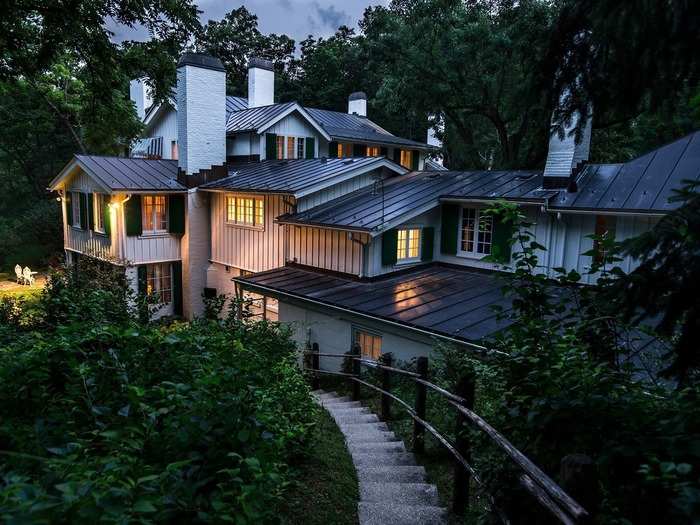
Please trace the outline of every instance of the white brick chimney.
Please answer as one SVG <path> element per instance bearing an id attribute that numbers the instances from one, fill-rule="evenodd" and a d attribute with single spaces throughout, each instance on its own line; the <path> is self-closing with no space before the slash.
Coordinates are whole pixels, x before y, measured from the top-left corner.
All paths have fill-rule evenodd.
<path id="1" fill-rule="evenodd" d="M 355 114 L 359 116 L 367 116 L 367 95 L 363 92 L 355 92 L 350 94 L 348 98 L 348 114 Z"/>
<path id="2" fill-rule="evenodd" d="M 274 69 L 272 61 L 254 57 L 250 59 L 248 67 L 248 107 L 251 108 L 271 105 L 274 104 Z"/>
<path id="3" fill-rule="evenodd" d="M 570 187 L 571 177 L 578 170 L 579 164 L 588 160 L 590 151 L 592 123 L 592 117 L 588 118 L 582 133 L 581 141 L 577 143 L 573 132 L 579 122 L 581 117 L 579 112 L 575 112 L 572 116 L 570 122 L 564 126 L 564 137 L 561 139 L 557 131 L 553 132 L 550 137 L 548 153 L 545 167 L 543 184 L 544 188 L 563 188 Z M 570 95 L 566 92 L 560 97 L 562 102 Z"/>
<path id="4" fill-rule="evenodd" d="M 223 165 L 226 159 L 226 79 L 225 68 L 219 59 L 204 54 L 184 53 L 177 63 L 177 118 L 179 158 L 178 167 L 187 174 L 192 174 L 215 165 Z"/>
<path id="5" fill-rule="evenodd" d="M 135 105 L 137 114 L 140 120 L 143 121 L 145 117 L 145 112 L 152 103 L 152 99 L 147 86 L 143 79 L 135 79 L 130 81 L 130 98 Z"/>

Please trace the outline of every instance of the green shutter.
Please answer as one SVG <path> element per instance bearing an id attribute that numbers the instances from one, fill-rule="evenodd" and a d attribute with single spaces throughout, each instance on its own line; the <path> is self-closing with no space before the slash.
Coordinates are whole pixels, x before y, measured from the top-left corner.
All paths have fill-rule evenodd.
<path id="1" fill-rule="evenodd" d="M 94 216 L 94 194 L 90 192 L 87 196 L 87 207 L 88 229 L 94 230 L 94 223 L 95 225 Z"/>
<path id="2" fill-rule="evenodd" d="M 72 198 L 72 192 L 66 192 L 65 198 L 66 206 L 66 217 L 68 226 L 72 226 L 73 222 Z"/>
<path id="3" fill-rule="evenodd" d="M 173 298 L 173 304 L 174 314 L 181 316 L 183 313 L 183 301 L 182 278 L 182 263 L 178 261 L 173 263 L 172 264 L 172 276 Z"/>
<path id="4" fill-rule="evenodd" d="M 442 208 L 441 233 L 441 252 L 444 254 L 448 254 L 455 255 L 457 252 L 457 244 L 459 213 L 459 205 L 448 203 L 443 203 Z"/>
<path id="5" fill-rule="evenodd" d="M 103 202 L 102 215 L 103 213 L 103 226 L 105 235 L 110 236 L 111 232 L 111 217 L 108 199 L 110 197 L 105 195 Z"/>
<path id="6" fill-rule="evenodd" d="M 422 235 L 421 244 L 421 261 L 429 261 L 433 260 L 434 248 L 434 227 L 423 227 L 421 235 Z"/>
<path id="7" fill-rule="evenodd" d="M 81 192 L 79 195 L 80 224 L 80 227 L 84 230 L 88 228 L 87 205 L 87 195 Z"/>
<path id="8" fill-rule="evenodd" d="M 393 159 L 395 163 L 400 164 L 401 158 L 401 149 L 397 148 L 394 148 L 393 153 Z"/>
<path id="9" fill-rule="evenodd" d="M 381 147 L 380 150 L 380 155 L 386 157 L 388 156 L 388 149 L 385 147 Z"/>
<path id="10" fill-rule="evenodd" d="M 313 137 L 307 137 L 305 140 L 305 148 L 306 146 L 305 154 L 305 158 L 307 159 L 311 159 L 315 158 L 315 138 Z"/>
<path id="11" fill-rule="evenodd" d="M 266 159 L 271 160 L 276 159 L 277 147 L 277 135 L 272 133 L 268 133 L 265 135 L 266 139 Z"/>
<path id="12" fill-rule="evenodd" d="M 147 291 L 147 270 L 145 265 L 137 266 L 137 273 L 138 295 L 142 296 L 146 295 Z"/>
<path id="13" fill-rule="evenodd" d="M 513 236 L 514 230 L 511 224 L 503 222 L 498 218 L 494 220 L 491 258 L 497 262 L 504 264 L 510 262 L 511 256 L 511 240 Z"/>
<path id="14" fill-rule="evenodd" d="M 171 234 L 184 234 L 185 230 L 185 202 L 184 195 L 170 195 L 168 198 L 168 229 Z"/>
<path id="15" fill-rule="evenodd" d="M 329 152 L 328 154 L 329 158 L 337 158 L 338 156 L 338 143 L 334 141 L 333 141 L 329 143 Z"/>
<path id="16" fill-rule="evenodd" d="M 398 230 L 392 229 L 383 233 L 382 238 L 382 266 L 390 265 L 394 265 L 397 261 Z"/>
<path id="17" fill-rule="evenodd" d="M 126 236 L 135 236 L 142 235 L 143 232 L 142 227 L 142 218 L 141 195 L 132 195 L 130 199 L 125 202 L 124 207 L 124 212 L 126 227 Z"/>
<path id="18" fill-rule="evenodd" d="M 412 153 L 412 165 L 411 169 L 416 172 L 419 168 L 419 156 L 420 154 L 418 150 L 413 150 Z"/>
<path id="19" fill-rule="evenodd" d="M 353 156 L 356 157 L 365 157 L 367 154 L 367 146 L 363 144 L 353 144 Z"/>

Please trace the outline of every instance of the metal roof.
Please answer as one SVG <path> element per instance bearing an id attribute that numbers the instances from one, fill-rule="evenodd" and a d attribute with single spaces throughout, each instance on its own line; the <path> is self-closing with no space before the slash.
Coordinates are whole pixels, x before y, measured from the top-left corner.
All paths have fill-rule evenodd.
<path id="1" fill-rule="evenodd" d="M 280 217 L 279 222 L 313 224 L 361 230 L 377 233 L 437 206 L 441 198 L 484 200 L 501 199 L 526 200 L 542 204 L 552 192 L 537 191 L 542 182 L 542 172 L 516 171 L 475 171 L 471 172 L 439 171 L 432 172 L 420 171 L 385 181 L 382 189 L 364 188 L 303 212 Z"/>
<path id="2" fill-rule="evenodd" d="M 50 184 L 50 189 L 55 189 L 59 183 L 78 166 L 106 189 L 114 192 L 121 191 L 141 192 L 152 191 L 186 191 L 186 188 L 177 181 L 178 165 L 176 160 L 157 160 L 89 155 L 76 155 Z"/>
<path id="3" fill-rule="evenodd" d="M 665 213 L 680 206 L 680 202 L 668 202 L 674 190 L 682 188 L 684 180 L 700 181 L 700 130 L 623 164 L 589 164 L 579 177 L 578 186 L 579 190 L 573 193 L 561 192 L 550 201 L 550 208 L 561 209 L 650 213 L 655 212 Z"/>
<path id="4" fill-rule="evenodd" d="M 228 177 L 202 185 L 200 189 L 213 190 L 275 193 L 303 196 L 311 190 L 316 191 L 322 186 L 333 184 L 345 176 L 354 176 L 371 170 L 385 167 L 397 173 L 406 173 L 405 169 L 382 157 L 361 157 L 363 158 L 327 159 L 267 160 L 230 168 Z"/>
<path id="5" fill-rule="evenodd" d="M 230 113 L 246 109 L 248 109 L 248 102 L 247 98 L 242 97 L 230 96 L 226 96 L 226 117 L 228 121 Z"/>
<path id="6" fill-rule="evenodd" d="M 285 112 L 296 104 L 294 101 L 289 103 L 268 105 L 236 111 L 230 114 L 227 121 L 226 129 L 227 133 L 255 132 L 273 119 Z"/>
<path id="7" fill-rule="evenodd" d="M 510 324 L 508 319 L 499 320 L 491 307 L 498 305 L 510 310 L 511 300 L 503 295 L 501 290 L 504 284 L 498 273 L 433 264 L 416 268 L 406 273 L 393 274 L 371 281 L 364 281 L 332 275 L 310 269 L 289 266 L 261 273 L 248 277 L 238 277 L 233 279 L 247 289 L 268 295 L 285 296 L 314 302 L 326 308 L 336 308 L 467 342 L 476 343 L 495 334 Z"/>

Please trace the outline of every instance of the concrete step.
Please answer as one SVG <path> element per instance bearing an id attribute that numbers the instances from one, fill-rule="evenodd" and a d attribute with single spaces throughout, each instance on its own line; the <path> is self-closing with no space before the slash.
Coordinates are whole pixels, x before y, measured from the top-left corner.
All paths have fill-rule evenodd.
<path id="1" fill-rule="evenodd" d="M 329 410 L 344 408 L 357 408 L 362 407 L 361 402 L 357 401 L 344 401 L 339 402 L 329 402 L 322 405 Z"/>
<path id="2" fill-rule="evenodd" d="M 326 403 L 339 403 L 350 402 L 353 400 L 347 396 L 338 397 L 337 394 L 325 394 L 319 397 L 321 404 L 325 406 Z"/>
<path id="3" fill-rule="evenodd" d="M 372 413 L 366 414 L 359 413 L 357 414 L 352 414 L 342 415 L 334 417 L 334 418 L 338 425 L 342 426 L 343 425 L 353 424 L 360 423 L 376 423 L 380 422 L 378 416 Z"/>
<path id="4" fill-rule="evenodd" d="M 348 443 L 347 448 L 351 453 L 374 452 L 406 452 L 406 449 L 402 441 L 392 441 L 388 442 L 375 442 L 353 443 Z"/>
<path id="5" fill-rule="evenodd" d="M 363 433 L 356 433 L 346 436 L 346 443 L 349 445 L 370 442 L 391 442 L 398 441 L 398 439 L 392 431 L 388 431 L 369 430 Z"/>
<path id="6" fill-rule="evenodd" d="M 378 503 L 360 502 L 358 505 L 358 516 L 360 525 L 444 525 L 447 521 L 447 514 L 445 509 L 436 506 L 414 505 L 406 505 L 387 503 Z"/>
<path id="7" fill-rule="evenodd" d="M 408 465 L 415 466 L 416 464 L 414 455 L 412 453 L 388 452 L 374 452 L 370 453 L 366 452 L 358 452 L 356 453 L 351 453 L 352 459 L 356 466 L 378 466 L 401 465 Z"/>
<path id="8" fill-rule="evenodd" d="M 365 466 L 357 467 L 357 476 L 359 481 L 374 482 L 396 482 L 419 483 L 424 483 L 426 479 L 426 472 L 423 466 L 407 466 L 399 465 L 397 466 Z"/>
<path id="9" fill-rule="evenodd" d="M 425 483 L 379 482 L 375 482 L 359 481 L 360 501 L 367 502 L 385 503 L 387 502 L 411 505 L 420 505 L 439 506 L 439 501 L 437 489 L 434 485 Z"/>
<path id="10" fill-rule="evenodd" d="M 343 424 L 337 423 L 343 433 L 347 436 L 351 436 L 358 433 L 364 433 L 370 431 L 389 431 L 389 428 L 385 422 L 371 422 L 367 423 L 359 423 Z"/>
<path id="11" fill-rule="evenodd" d="M 373 413 L 368 409 L 370 408 L 362 407 L 348 408 L 330 409 L 326 407 L 329 413 L 335 417 L 344 416 L 358 415 L 363 414 L 369 414 Z"/>

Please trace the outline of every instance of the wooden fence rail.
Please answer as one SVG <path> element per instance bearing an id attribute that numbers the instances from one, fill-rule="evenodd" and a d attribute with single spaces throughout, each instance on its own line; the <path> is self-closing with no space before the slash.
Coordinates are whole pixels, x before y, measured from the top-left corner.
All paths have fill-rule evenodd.
<path id="1" fill-rule="evenodd" d="M 474 411 L 475 395 L 475 381 L 473 375 L 467 375 L 458 382 L 455 394 L 428 381 L 428 357 L 418 357 L 415 372 L 394 368 L 390 354 L 383 356 L 383 363 L 362 358 L 360 346 L 356 343 L 348 354 L 321 353 L 316 342 L 304 354 L 311 357 L 311 367 L 304 366 L 305 370 L 312 373 L 312 384 L 318 389 L 320 374 L 347 378 L 350 383 L 353 400 L 359 401 L 362 386 L 375 391 L 380 395 L 381 405 L 380 413 L 383 420 L 390 420 L 392 402 L 397 403 L 413 420 L 413 452 L 424 453 L 426 431 L 450 452 L 454 460 L 455 469 L 453 495 L 453 512 L 461 516 L 468 507 L 470 496 L 470 478 L 481 489 L 492 509 L 505 524 L 510 522 L 485 488 L 479 475 L 471 464 L 472 448 L 467 428 L 471 425 L 487 436 L 491 442 L 504 452 L 521 471 L 520 484 L 536 501 L 561 523 L 568 525 L 587 523 L 590 517 L 585 509 L 529 459 Z M 427 390 L 440 394 L 456 411 L 454 444 L 436 430 L 426 419 Z M 402 375 L 412 381 L 416 387 L 414 405 L 412 406 L 392 393 L 392 374 Z M 328 371 L 320 369 L 320 357 L 347 359 L 353 373 Z M 363 366 L 380 371 L 381 388 L 362 379 L 361 374 Z"/>

